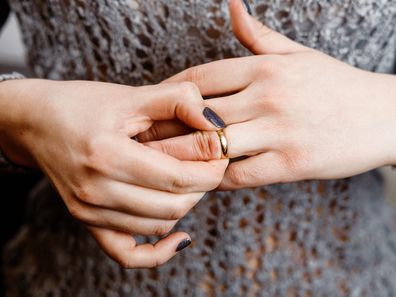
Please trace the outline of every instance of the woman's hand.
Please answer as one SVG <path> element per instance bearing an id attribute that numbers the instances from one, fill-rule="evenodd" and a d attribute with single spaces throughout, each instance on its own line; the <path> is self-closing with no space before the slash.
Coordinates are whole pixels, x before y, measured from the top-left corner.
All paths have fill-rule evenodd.
<path id="1" fill-rule="evenodd" d="M 309 179 L 330 179 L 346 177 L 388 164 L 396 164 L 396 77 L 366 72 L 350 66 L 315 50 L 305 47 L 266 27 L 245 12 L 239 0 L 234 0 L 229 2 L 234 32 L 241 42 L 257 56 L 218 61 L 204 65 L 191 68 L 171 78 L 165 82 L 191 81 L 197 85 L 203 95 L 234 94 L 209 100 L 207 104 L 223 118 L 228 126 L 225 130 L 229 145 L 229 157 L 249 156 L 248 158 L 230 164 L 219 189 L 233 189 Z M 150 142 L 146 144 L 169 153 L 181 159 L 197 159 L 196 154 L 188 149 L 196 142 L 196 133 L 167 140 Z M 215 133 L 209 132 L 207 137 L 216 137 Z"/>
<path id="2" fill-rule="evenodd" d="M 43 80 L 4 81 L 0 86 L 0 146 L 12 161 L 27 166 L 36 166 L 43 170 L 61 195 L 71 214 L 86 224 L 97 241 L 107 253 L 124 267 L 151 267 L 164 263 L 189 242 L 189 234 L 177 232 L 158 241 L 155 245 L 147 244 L 138 246 L 131 235 L 164 235 L 203 197 L 204 193 L 217 187 L 222 180 L 228 161 L 222 160 L 203 162 L 181 161 L 130 139 L 151 127 L 155 121 L 177 119 L 196 129 L 203 130 L 216 130 L 217 128 L 203 117 L 204 102 L 197 88 L 190 82 L 140 87 L 131 87 L 105 83 L 80 81 L 70 82 L 55 82 Z"/>

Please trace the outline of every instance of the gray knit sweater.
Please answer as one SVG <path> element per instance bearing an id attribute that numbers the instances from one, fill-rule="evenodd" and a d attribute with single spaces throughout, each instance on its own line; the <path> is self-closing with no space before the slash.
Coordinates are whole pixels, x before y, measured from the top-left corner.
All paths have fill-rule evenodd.
<path id="1" fill-rule="evenodd" d="M 191 233 L 193 245 L 160 268 L 125 271 L 105 256 L 81 226 L 68 215 L 65 207 L 46 181 L 35 189 L 30 200 L 28 221 L 7 247 L 4 267 L 9 297 L 164 296 L 305 296 L 332 296 L 387 297 L 396 296 L 396 240 L 392 212 L 383 198 L 381 178 L 375 171 L 352 178 L 334 181 L 309 181 L 222 193 L 211 193 L 175 227 Z M 137 85 L 157 82 L 189 66 L 218 59 L 247 54 L 231 34 L 226 0 L 38 0 L 32 1 L 10 0 L 11 7 L 16 13 L 22 27 L 30 65 L 36 76 L 54 79 L 79 79 L 109 81 Z M 254 14 L 269 26 L 308 46 L 318 49 L 360 68 L 390 73 L 394 71 L 396 48 L 396 0 L 257 0 L 251 2 Z M 2 197 L 5 201 L 16 197 Z"/>

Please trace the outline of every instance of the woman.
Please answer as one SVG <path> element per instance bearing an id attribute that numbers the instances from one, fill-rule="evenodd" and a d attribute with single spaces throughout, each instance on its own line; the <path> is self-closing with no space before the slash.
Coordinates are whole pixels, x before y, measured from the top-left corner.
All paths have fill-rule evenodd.
<path id="1" fill-rule="evenodd" d="M 381 181 L 376 171 L 341 180 L 328 180 L 355 175 L 383 165 L 395 164 L 395 76 L 373 72 L 393 72 L 396 35 L 393 31 L 396 9 L 391 1 L 257 1 L 249 7 L 261 21 L 292 38 L 295 42 L 263 26 L 250 17 L 239 0 L 230 1 L 230 15 L 227 11 L 227 1 L 46 1 L 28 2 L 15 0 L 10 2 L 20 21 L 29 51 L 29 63 L 39 77 L 63 80 L 75 79 L 109 81 L 129 85 L 139 85 L 159 82 L 191 66 L 215 60 L 219 61 L 185 70 L 159 85 L 133 88 L 111 84 L 82 82 L 52 82 L 45 80 L 16 80 L 0 83 L 2 131 L 1 148 L 9 160 L 25 166 L 37 166 L 45 172 L 72 214 L 85 223 L 103 250 L 126 268 L 157 266 L 167 261 L 191 241 L 186 233 L 176 232 L 155 244 L 135 246 L 142 238 L 128 235 L 162 235 L 173 229 L 187 231 L 193 242 L 190 249 L 158 268 L 125 270 L 105 256 L 80 225 L 72 220 L 55 192 L 45 182 L 32 193 L 29 221 L 9 245 L 4 257 L 8 296 L 395 296 L 396 243 L 392 214 L 382 197 Z M 237 38 L 257 55 L 250 57 L 230 32 L 230 18 Z M 194 209 L 204 192 L 214 189 L 237 191 L 212 193 Z M 204 102 L 200 95 L 216 97 Z M 226 159 L 242 157 L 228 165 Z M 202 131 L 191 135 L 189 127 Z M 309 179 L 324 180 L 287 183 Z M 288 184 L 267 186 L 279 182 Z"/>

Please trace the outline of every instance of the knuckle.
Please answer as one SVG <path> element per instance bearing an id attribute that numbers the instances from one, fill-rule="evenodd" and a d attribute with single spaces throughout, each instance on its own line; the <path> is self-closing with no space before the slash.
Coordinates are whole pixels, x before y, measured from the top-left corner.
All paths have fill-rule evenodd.
<path id="1" fill-rule="evenodd" d="M 167 259 L 162 258 L 157 256 L 157 258 L 156 256 L 153 264 L 153 267 L 158 267 L 166 263 L 167 261 Z"/>
<path id="2" fill-rule="evenodd" d="M 188 191 L 192 184 L 191 176 L 184 172 L 185 173 L 177 173 L 173 175 L 169 183 L 169 189 L 168 191 L 172 193 L 183 193 L 188 192 Z"/>
<path id="3" fill-rule="evenodd" d="M 152 232 L 151 232 L 152 234 L 150 235 L 161 236 L 162 236 L 166 234 L 167 233 L 166 230 L 166 226 L 163 225 L 163 224 L 159 224 L 155 226 L 154 225 Z"/>
<path id="4" fill-rule="evenodd" d="M 72 204 L 68 206 L 68 210 L 71 216 L 77 220 L 81 222 L 84 222 L 86 218 L 85 217 L 84 213 L 81 208 L 82 207 L 79 207 L 77 203 L 72 203 Z"/>
<path id="5" fill-rule="evenodd" d="M 173 224 L 167 223 L 163 223 L 165 224 L 160 224 L 155 226 L 152 235 L 158 236 L 162 236 L 167 234 L 172 230 L 173 226 Z"/>
<path id="6" fill-rule="evenodd" d="M 172 220 L 178 220 L 182 218 L 187 214 L 191 207 L 187 202 L 181 200 L 179 201 L 178 201 L 171 206 L 169 213 L 169 219 Z"/>
<path id="7" fill-rule="evenodd" d="M 268 78 L 270 75 L 267 74 L 270 73 L 273 68 L 272 66 L 271 68 L 271 61 L 270 56 L 265 56 L 261 58 L 261 64 L 260 62 L 257 66 L 257 74 L 264 78 Z"/>
<path id="8" fill-rule="evenodd" d="M 242 183 L 242 181 L 244 178 L 242 173 L 240 169 L 235 166 L 230 166 L 227 171 L 228 177 L 231 182 L 235 185 L 237 186 Z"/>
<path id="9" fill-rule="evenodd" d="M 168 154 L 172 154 L 173 152 L 173 150 L 172 143 L 167 142 L 163 142 L 160 141 L 156 142 L 146 143 L 145 145 L 155 149 L 161 152 Z"/>
<path id="10" fill-rule="evenodd" d="M 134 252 L 130 250 L 124 250 L 120 249 L 122 250 L 115 250 L 111 253 L 108 253 L 115 262 L 123 269 L 129 269 L 138 268 L 135 257 L 134 257 L 130 254 Z"/>
<path id="11" fill-rule="evenodd" d="M 303 175 L 304 168 L 309 167 L 308 163 L 306 159 L 303 154 L 296 151 L 290 151 L 279 153 L 279 157 L 281 165 L 283 169 L 284 174 L 280 177 L 280 182 L 290 182 L 296 180 L 297 176 L 301 178 L 304 174 Z"/>
<path id="12" fill-rule="evenodd" d="M 95 198 L 95 194 L 91 186 L 86 183 L 84 183 L 75 187 L 74 192 L 75 196 L 81 201 L 86 203 L 95 204 L 95 202 L 97 202 Z"/>
<path id="13" fill-rule="evenodd" d="M 263 24 L 260 24 L 260 25 L 257 30 L 254 31 L 257 32 L 252 38 L 250 42 L 248 42 L 247 47 L 253 50 L 253 51 L 257 51 L 262 43 L 262 40 L 264 40 L 270 36 L 272 34 L 275 32 Z"/>
<path id="14" fill-rule="evenodd" d="M 109 160 L 109 155 L 107 152 L 106 146 L 104 145 L 103 141 L 97 138 L 93 138 L 87 142 L 85 150 L 85 166 L 90 169 L 98 171 L 104 171 L 105 169 L 105 165 L 108 164 Z"/>
<path id="15" fill-rule="evenodd" d="M 263 79 L 267 79 L 272 78 L 272 79 L 280 77 L 285 72 L 284 70 L 289 68 L 289 66 L 286 60 L 283 56 L 270 55 L 262 57 L 262 62 L 259 64 L 258 69 L 258 76 L 262 78 Z"/>
<path id="16" fill-rule="evenodd" d="M 158 150 L 164 153 L 171 155 L 177 153 L 177 149 L 178 149 L 177 145 L 171 142 L 163 141 L 165 142 L 157 142 L 155 145 Z"/>
<path id="17" fill-rule="evenodd" d="M 181 91 L 185 97 L 189 100 L 196 100 L 196 99 L 201 97 L 200 94 L 200 92 L 198 88 L 195 83 L 188 81 L 184 81 L 186 82 L 181 82 L 179 86 Z"/>
<path id="18" fill-rule="evenodd" d="M 145 265 L 147 269 L 148 268 L 155 268 L 159 266 L 160 264 L 161 266 L 159 259 L 157 259 L 157 256 L 153 256 L 153 258 L 149 260 L 149 262 Z"/>
<path id="19" fill-rule="evenodd" d="M 158 140 L 160 135 L 160 126 L 158 125 L 153 125 L 149 130 L 145 132 L 145 137 L 149 140 Z"/>
<path id="20" fill-rule="evenodd" d="M 207 132 L 199 131 L 194 134 L 194 142 L 193 146 L 194 154 L 198 160 L 205 160 L 218 159 L 220 156 L 220 143 L 217 136 L 215 132 Z"/>
<path id="21" fill-rule="evenodd" d="M 120 256 L 114 259 L 119 265 L 122 269 L 129 269 L 134 268 L 133 264 L 130 262 L 129 258 L 125 256 L 125 257 Z"/>
<path id="22" fill-rule="evenodd" d="M 233 168 L 229 171 L 229 175 L 230 179 L 235 186 L 240 187 L 248 186 L 250 184 L 254 184 L 256 181 L 259 175 L 257 173 L 257 168 L 250 168 L 248 169 L 244 167 L 238 167 L 240 168 L 234 167 L 230 167 Z"/>
<path id="23" fill-rule="evenodd" d="M 155 140 L 159 140 L 160 132 L 160 128 L 156 125 L 155 124 L 147 130 L 137 135 L 138 142 L 143 143 L 150 142 Z"/>
<path id="24" fill-rule="evenodd" d="M 277 104 L 279 100 L 276 94 L 272 91 L 272 87 L 270 86 L 266 88 L 266 93 L 260 96 L 257 96 L 251 99 L 251 106 L 256 110 L 262 112 L 267 112 L 265 113 L 273 112 L 277 111 L 278 107 Z M 277 91 L 275 88 L 275 92 Z M 275 98 L 277 99 L 272 99 Z"/>
<path id="25" fill-rule="evenodd" d="M 201 82 L 205 80 L 205 74 L 201 67 L 194 66 L 186 70 L 185 74 L 186 80 L 190 82 L 197 83 Z"/>
<path id="26" fill-rule="evenodd" d="M 154 247 L 153 250 L 152 256 L 148 263 L 146 264 L 147 268 L 155 268 L 161 265 L 162 265 L 163 261 L 160 256 L 160 255 L 154 252 Z"/>
<path id="27" fill-rule="evenodd" d="M 282 91 L 277 88 L 274 88 L 270 86 L 266 90 L 266 94 L 257 97 L 252 99 L 252 107 L 260 113 L 261 115 L 266 114 L 270 114 L 276 116 L 281 115 L 283 112 L 286 104 L 282 98 L 284 98 Z M 263 121 L 262 125 L 265 125 L 265 122 Z M 275 118 L 278 119 L 278 117 Z"/>

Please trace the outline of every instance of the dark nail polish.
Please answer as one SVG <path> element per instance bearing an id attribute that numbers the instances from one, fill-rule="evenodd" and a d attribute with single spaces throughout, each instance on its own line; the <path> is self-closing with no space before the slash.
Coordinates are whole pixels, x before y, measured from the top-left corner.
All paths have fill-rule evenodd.
<path id="1" fill-rule="evenodd" d="M 185 239 L 179 243 L 176 249 L 176 252 L 178 252 L 182 250 L 191 244 L 191 240 L 189 239 Z"/>
<path id="2" fill-rule="evenodd" d="M 250 5 L 249 6 L 248 0 L 242 0 L 243 6 L 244 4 L 245 10 L 250 14 L 248 15 L 252 15 L 252 11 Z"/>
<path id="3" fill-rule="evenodd" d="M 218 128 L 223 128 L 226 126 L 224 121 L 211 109 L 207 107 L 205 107 L 203 111 L 203 114 L 208 121 Z"/>

